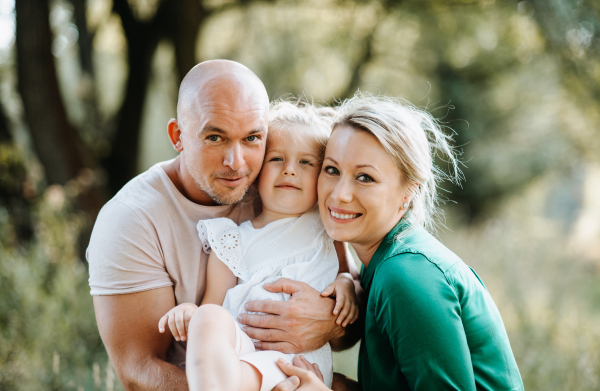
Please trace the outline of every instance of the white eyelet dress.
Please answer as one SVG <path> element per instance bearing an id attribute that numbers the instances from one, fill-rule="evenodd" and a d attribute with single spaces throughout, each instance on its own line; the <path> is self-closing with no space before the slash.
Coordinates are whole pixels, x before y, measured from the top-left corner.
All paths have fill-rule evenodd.
<path id="1" fill-rule="evenodd" d="M 237 324 L 237 315 L 248 312 L 244 309 L 245 303 L 254 300 L 288 300 L 290 295 L 283 293 L 272 293 L 265 290 L 262 284 L 274 282 L 282 277 L 306 283 L 321 293 L 336 277 L 339 265 L 333 241 L 326 233 L 321 220 L 318 209 L 315 208 L 296 218 L 286 218 L 275 221 L 260 229 L 255 229 L 249 220 L 238 226 L 230 219 L 220 218 L 199 221 L 197 228 L 205 252 L 215 251 L 218 257 L 238 278 L 238 285 L 228 291 L 222 307 L 229 311 Z M 331 349 L 328 343 L 318 350 L 302 354 L 312 363 L 317 363 L 324 377 L 325 383 L 330 388 L 333 374 Z M 262 373 L 272 369 L 276 357 L 270 351 L 258 351 L 239 358 L 249 362 L 259 370 L 263 377 L 263 389 L 270 390 L 269 373 Z M 286 354 L 288 361 L 292 360 L 295 354 Z M 278 375 L 273 378 L 279 379 L 282 374 L 277 368 Z M 269 364 L 263 364 L 261 360 L 269 360 Z"/>

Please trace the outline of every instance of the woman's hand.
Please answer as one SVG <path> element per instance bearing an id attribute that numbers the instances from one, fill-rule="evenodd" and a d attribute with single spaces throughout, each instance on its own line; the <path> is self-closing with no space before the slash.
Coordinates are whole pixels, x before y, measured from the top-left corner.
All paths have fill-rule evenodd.
<path id="1" fill-rule="evenodd" d="M 305 359 L 304 356 L 295 356 L 293 360 L 293 365 L 282 359 L 278 359 L 277 363 L 279 367 L 289 378 L 277 385 L 272 391 L 292 391 L 296 390 L 303 391 L 331 391 L 323 382 L 323 376 L 319 369 L 317 364 L 312 364 Z"/>

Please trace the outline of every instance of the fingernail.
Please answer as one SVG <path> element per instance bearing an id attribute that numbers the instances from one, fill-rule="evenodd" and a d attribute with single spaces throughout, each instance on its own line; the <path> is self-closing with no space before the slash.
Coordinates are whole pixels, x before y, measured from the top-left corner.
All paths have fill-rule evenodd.
<path id="1" fill-rule="evenodd" d="M 283 364 L 284 362 L 285 364 L 285 360 L 281 359 L 283 358 L 278 358 L 277 361 L 278 362 Z"/>
<path id="2" fill-rule="evenodd" d="M 247 332 L 247 327 L 242 327 L 241 330 L 245 332 Z"/>

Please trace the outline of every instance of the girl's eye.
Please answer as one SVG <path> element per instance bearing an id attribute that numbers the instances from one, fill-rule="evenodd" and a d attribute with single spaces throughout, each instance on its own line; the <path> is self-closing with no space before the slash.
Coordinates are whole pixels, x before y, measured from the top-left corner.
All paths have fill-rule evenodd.
<path id="1" fill-rule="evenodd" d="M 284 160 L 280 157 L 275 157 L 273 158 L 272 158 L 268 161 L 282 161 Z"/>
<path id="2" fill-rule="evenodd" d="M 339 170 L 337 168 L 330 166 L 326 166 L 324 170 L 327 174 L 334 175 L 339 175 Z"/>
<path id="3" fill-rule="evenodd" d="M 251 142 L 255 141 L 259 138 L 255 135 L 253 135 L 248 137 L 247 136 L 247 140 Z"/>
<path id="4" fill-rule="evenodd" d="M 208 138 L 209 140 L 214 142 L 219 141 L 220 137 L 221 136 L 215 135 L 212 135 L 208 136 Z"/>
<path id="5" fill-rule="evenodd" d="M 307 165 L 312 165 L 312 163 L 310 161 L 306 160 L 302 160 L 301 159 L 300 164 Z"/>
<path id="6" fill-rule="evenodd" d="M 368 175 L 364 174 L 362 174 L 357 177 L 357 179 L 358 181 L 367 183 L 372 182 L 374 182 L 373 178 Z"/>

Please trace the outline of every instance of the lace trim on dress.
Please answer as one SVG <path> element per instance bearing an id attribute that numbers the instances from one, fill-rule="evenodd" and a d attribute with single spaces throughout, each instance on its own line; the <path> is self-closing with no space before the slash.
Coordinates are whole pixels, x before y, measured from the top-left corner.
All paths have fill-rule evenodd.
<path id="1" fill-rule="evenodd" d="M 198 233 L 205 253 L 209 254 L 211 249 L 215 251 L 217 256 L 233 273 L 237 278 L 246 279 L 247 272 L 242 262 L 242 255 L 240 235 L 238 226 L 232 220 L 224 218 L 218 219 L 204 220 L 199 221 L 197 225 Z"/>

